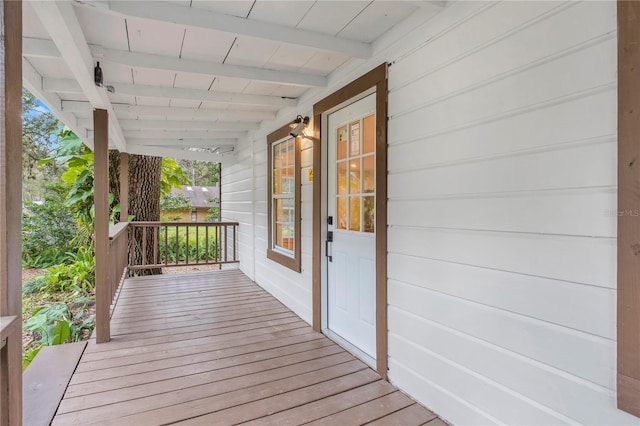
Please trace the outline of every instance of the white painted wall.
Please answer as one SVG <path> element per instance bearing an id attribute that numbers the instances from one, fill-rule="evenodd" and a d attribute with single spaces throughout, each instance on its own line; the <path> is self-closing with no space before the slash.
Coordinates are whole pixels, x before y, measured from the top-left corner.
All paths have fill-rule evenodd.
<path id="1" fill-rule="evenodd" d="M 454 2 L 431 20 L 418 13 L 380 38 L 374 46 L 375 59 L 350 63 L 330 77 L 331 89 L 308 91 L 297 110 L 284 111 L 276 122 L 265 124 L 240 151 L 237 163 L 223 169 L 223 217 L 241 222 L 241 269 L 306 320 L 311 321 L 311 183 L 303 170 L 303 272 L 297 274 L 266 259 L 266 135 L 298 114 L 310 113 L 312 104 L 382 62 L 392 62 L 389 72 L 389 241 L 388 267 L 390 380 L 453 424 L 640 424 L 639 419 L 615 409 L 616 321 L 616 161 L 616 2 L 553 3 L 549 2 Z M 311 149 L 303 151 L 303 167 L 311 165 Z"/>

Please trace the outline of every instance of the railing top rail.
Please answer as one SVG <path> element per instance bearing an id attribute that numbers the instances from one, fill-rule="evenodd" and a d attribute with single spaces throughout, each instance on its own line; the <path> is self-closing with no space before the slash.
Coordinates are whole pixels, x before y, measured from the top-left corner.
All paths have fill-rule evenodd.
<path id="1" fill-rule="evenodd" d="M 130 222 L 120 222 L 110 227 L 109 232 L 109 239 L 111 240 L 115 239 L 121 234 L 127 230 L 129 223 Z"/>
<path id="2" fill-rule="evenodd" d="M 9 336 L 19 330 L 20 323 L 17 316 L 2 316 L 0 319 L 0 347 L 4 347 L 6 341 Z"/>
<path id="3" fill-rule="evenodd" d="M 240 222 L 177 222 L 173 221 L 169 222 L 139 221 L 130 222 L 130 226 L 213 226 L 238 226 Z"/>

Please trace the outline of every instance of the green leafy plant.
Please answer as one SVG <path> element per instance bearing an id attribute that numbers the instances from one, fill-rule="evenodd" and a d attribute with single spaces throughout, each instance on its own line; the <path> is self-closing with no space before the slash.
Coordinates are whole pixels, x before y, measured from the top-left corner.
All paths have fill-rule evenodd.
<path id="1" fill-rule="evenodd" d="M 46 267 L 68 261 L 68 253 L 77 250 L 72 241 L 77 231 L 76 221 L 65 204 L 65 200 L 71 185 L 55 183 L 46 185 L 44 192 L 44 201 L 40 203 L 25 201 L 26 211 L 23 216 L 23 231 L 22 235 L 23 249 L 23 266 L 28 267 Z"/>
<path id="2" fill-rule="evenodd" d="M 208 209 L 206 218 L 205 219 L 206 221 L 211 222 L 216 221 L 220 221 L 220 200 L 218 197 L 214 197 L 208 199 L 209 202 L 214 204 L 214 206 Z"/>
<path id="3" fill-rule="evenodd" d="M 26 281 L 23 285 L 22 292 L 25 295 L 29 295 L 38 293 L 44 290 L 48 285 L 48 281 L 45 276 L 41 275 L 41 276 L 36 277 Z"/>
<path id="4" fill-rule="evenodd" d="M 85 311 L 82 310 L 72 316 L 71 311 L 67 304 L 62 303 L 49 306 L 36 308 L 33 312 L 32 316 L 26 322 L 22 328 L 30 330 L 40 336 L 40 338 L 36 347 L 26 352 L 23 356 L 23 369 L 27 367 L 43 346 L 49 346 L 78 341 L 82 340 L 86 333 L 90 334 L 94 326 L 94 315 L 85 318 Z"/>
<path id="5" fill-rule="evenodd" d="M 92 248 L 83 247 L 77 253 L 73 255 L 73 261 L 69 264 L 65 264 L 54 266 L 47 269 L 49 273 L 43 277 L 47 281 L 47 285 L 41 290 L 48 292 L 64 291 L 83 292 L 87 293 L 92 291 L 95 285 L 95 258 Z"/>
<path id="6" fill-rule="evenodd" d="M 175 195 L 170 194 L 166 195 L 162 198 L 160 202 L 160 206 L 161 210 L 166 211 L 179 211 L 190 210 L 191 207 L 189 198 L 184 195 L 179 193 Z"/>

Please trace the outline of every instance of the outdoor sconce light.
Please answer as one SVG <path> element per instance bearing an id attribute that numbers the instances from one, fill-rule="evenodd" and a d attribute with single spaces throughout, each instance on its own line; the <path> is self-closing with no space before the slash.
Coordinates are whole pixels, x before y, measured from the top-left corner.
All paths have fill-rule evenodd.
<path id="1" fill-rule="evenodd" d="M 291 125 L 293 126 L 289 134 L 293 137 L 295 137 L 299 136 L 306 127 L 308 124 L 310 120 L 309 116 L 304 117 L 300 115 L 298 115 Z"/>
<path id="2" fill-rule="evenodd" d="M 94 81 L 96 86 L 101 87 L 103 86 L 103 73 L 99 62 L 97 62 L 97 64 L 94 68 Z"/>

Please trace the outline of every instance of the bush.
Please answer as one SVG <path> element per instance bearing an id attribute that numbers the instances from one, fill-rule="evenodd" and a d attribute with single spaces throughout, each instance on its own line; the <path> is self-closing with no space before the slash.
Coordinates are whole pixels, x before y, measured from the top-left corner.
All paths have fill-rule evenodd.
<path id="1" fill-rule="evenodd" d="M 167 255 L 169 262 L 184 262 L 187 258 L 187 239 L 188 241 L 188 259 L 191 261 L 203 261 L 207 259 L 207 245 L 203 234 L 201 235 L 197 245 L 195 235 L 189 235 L 188 240 L 186 235 L 179 235 L 176 253 L 176 234 L 169 236 L 167 240 L 168 246 Z M 210 261 L 219 259 L 219 253 L 217 249 L 216 239 L 210 234 L 208 249 L 208 258 Z M 165 242 L 161 238 L 160 245 L 160 256 L 164 255 L 165 251 Z"/>
<path id="2" fill-rule="evenodd" d="M 70 186 L 62 184 L 48 184 L 45 188 L 45 198 L 42 204 L 25 201 L 25 206 L 29 212 L 23 215 L 23 231 L 22 235 L 23 249 L 23 264 L 27 267 L 47 267 L 68 261 L 71 253 L 75 252 L 75 248 L 71 242 L 76 235 L 77 229 L 77 223 L 64 203 Z"/>
<path id="3" fill-rule="evenodd" d="M 49 282 L 46 277 L 43 275 L 27 280 L 24 284 L 21 292 L 25 295 L 29 295 L 33 294 L 38 293 L 46 288 Z"/>
<path id="4" fill-rule="evenodd" d="M 69 264 L 64 264 L 58 265 L 48 268 L 49 274 L 42 276 L 48 283 L 41 290 L 48 292 L 59 292 L 69 291 L 89 293 L 95 288 L 95 259 L 93 250 L 83 247 L 73 257 L 74 261 Z"/>

